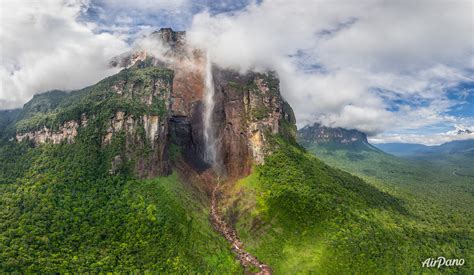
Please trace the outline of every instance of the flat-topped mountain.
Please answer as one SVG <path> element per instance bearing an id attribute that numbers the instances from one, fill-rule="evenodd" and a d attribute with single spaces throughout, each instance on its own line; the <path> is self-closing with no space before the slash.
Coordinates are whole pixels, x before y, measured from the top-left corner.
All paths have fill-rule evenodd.
<path id="1" fill-rule="evenodd" d="M 103 147 L 120 142 L 119 151 L 110 159 L 111 171 L 118 171 L 120 166 L 131 165 L 140 177 L 150 177 L 170 174 L 170 149 L 176 145 L 193 165 L 204 161 L 206 152 L 205 130 L 206 124 L 204 113 L 208 113 L 208 135 L 214 140 L 215 162 L 228 176 L 240 176 L 248 174 L 252 165 L 262 163 L 265 155 L 272 151 L 267 141 L 270 134 L 278 134 L 292 140 L 296 135 L 295 119 L 292 109 L 281 96 L 279 89 L 279 81 L 275 73 L 258 73 L 250 72 L 243 75 L 233 71 L 216 67 L 202 50 L 189 48 L 186 42 L 185 32 L 176 32 L 166 27 L 151 34 L 150 38 L 162 44 L 165 50 L 162 56 L 154 56 L 143 50 L 128 53 L 114 59 L 114 65 L 126 67 L 121 72 L 85 89 L 68 93 L 56 91 L 36 96 L 25 106 L 20 120 L 14 123 L 15 137 L 18 142 L 29 140 L 37 145 L 47 143 L 59 144 L 63 142 L 72 143 L 87 128 L 94 127 Z M 208 91 L 212 90 L 212 106 L 205 102 Z M 142 150 L 151 151 L 143 156 Z"/>
<path id="2" fill-rule="evenodd" d="M 368 145 L 367 137 L 365 133 L 359 131 L 354 129 L 350 129 L 350 130 L 338 127 L 339 128 L 333 128 L 325 126 L 319 123 L 315 123 L 312 125 L 308 125 L 299 130 L 297 134 L 298 141 L 302 143 L 311 143 L 323 145 L 333 144 L 334 145 L 348 145 L 361 144 Z"/>

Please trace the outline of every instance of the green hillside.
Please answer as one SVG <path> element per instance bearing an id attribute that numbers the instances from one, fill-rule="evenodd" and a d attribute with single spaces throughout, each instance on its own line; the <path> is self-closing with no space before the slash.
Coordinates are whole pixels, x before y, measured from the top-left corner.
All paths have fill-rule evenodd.
<path id="1" fill-rule="evenodd" d="M 449 273 L 469 273 L 473 271 L 473 252 L 472 205 L 468 205 L 472 200 L 472 187 L 462 183 L 452 183 L 455 191 L 446 196 L 451 199 L 456 197 L 459 201 L 446 210 L 445 201 L 437 202 L 442 195 L 429 199 L 430 193 L 419 198 L 419 194 L 434 188 L 428 181 L 413 188 L 398 185 L 394 182 L 386 182 L 382 179 L 399 173 L 408 179 L 422 177 L 424 173 L 405 175 L 399 169 L 409 168 L 410 164 L 396 166 L 397 161 L 380 152 L 372 150 L 357 153 L 363 161 L 375 157 L 359 171 L 366 171 L 370 177 L 360 173 L 370 184 L 345 172 L 332 168 L 299 148 L 283 143 L 280 149 L 267 159 L 264 165 L 255 168 L 252 175 L 240 181 L 229 192 L 225 203 L 227 219 L 233 223 L 250 251 L 272 266 L 276 274 L 289 274 L 314 272 L 324 274 L 398 274 L 430 271 L 422 268 L 421 263 L 427 258 L 442 255 L 448 258 L 465 258 L 467 264 L 458 268 L 448 268 L 431 271 Z M 354 162 L 352 154 L 345 163 L 331 161 L 341 167 Z M 384 169 L 372 165 L 384 158 Z M 416 184 L 407 182 L 406 186 Z M 356 172 L 352 165 L 351 170 Z"/>
<path id="2" fill-rule="evenodd" d="M 213 270 L 224 272 L 236 271 L 240 268 L 230 252 L 227 243 L 216 234 L 208 223 L 208 210 L 204 198 L 198 198 L 176 175 L 148 180 L 137 180 L 124 176 L 110 176 L 99 162 L 105 154 L 87 141 L 87 136 L 83 135 L 77 144 L 46 145 L 33 149 L 26 144 L 3 146 L 0 152 L 0 163 L 9 163 L 9 170 L 2 169 L 3 182 L 0 186 L 1 203 L 0 208 L 0 270 L 7 272 L 15 271 L 28 272 L 58 272 L 155 271 L 182 272 Z"/>
<path id="3" fill-rule="evenodd" d="M 437 155 L 430 158 L 426 157 L 418 159 L 401 158 L 390 155 L 378 150 L 366 149 L 355 149 L 351 147 L 341 146 L 337 148 L 311 144 L 303 144 L 307 150 L 330 165 L 334 166 L 359 176 L 382 189 L 393 192 L 404 198 L 422 198 L 447 208 L 446 212 L 457 212 L 468 209 L 473 212 L 472 201 L 474 178 L 469 176 L 474 174 L 474 166 L 470 165 L 472 157 L 466 154 Z"/>
<path id="4" fill-rule="evenodd" d="M 157 103 L 150 110 L 140 102 L 122 99 L 110 91 L 111 82 L 123 79 L 140 81 L 155 77 L 170 77 L 170 71 L 154 68 L 146 68 L 140 70 L 130 69 L 83 90 L 69 94 L 58 92 L 37 96 L 21 110 L 4 117 L 2 128 L 14 130 L 34 130 L 45 125 L 53 129 L 69 119 L 78 119 L 84 111 L 91 115 L 87 127 L 80 127 L 74 143 L 33 145 L 30 141 L 17 142 L 12 139 L 12 132 L 5 131 L 0 144 L 0 272 L 48 273 L 59 272 L 165 272 L 181 273 L 214 271 L 220 273 L 233 273 L 242 270 L 224 239 L 217 234 L 208 222 L 209 204 L 207 196 L 186 183 L 175 173 L 167 177 L 160 177 L 148 180 L 138 180 L 130 168 L 135 159 L 122 163 L 115 174 L 110 173 L 112 158 L 118 154 L 125 154 L 128 149 L 123 133 L 115 135 L 108 145 L 101 144 L 106 121 L 117 109 L 136 114 L 161 112 Z M 138 152 L 146 154 L 148 148 L 137 148 Z"/>

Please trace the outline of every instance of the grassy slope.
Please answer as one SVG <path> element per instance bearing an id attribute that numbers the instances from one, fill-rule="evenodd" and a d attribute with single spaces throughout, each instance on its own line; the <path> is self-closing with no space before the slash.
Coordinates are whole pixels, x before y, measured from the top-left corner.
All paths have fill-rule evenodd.
<path id="1" fill-rule="evenodd" d="M 301 272 L 313 272 L 327 274 L 336 274 L 359 273 L 364 274 L 401 273 L 429 271 L 421 268 L 421 262 L 427 258 L 440 256 L 465 258 L 467 263 L 464 267 L 439 270 L 445 272 L 467 272 L 473 270 L 472 264 L 473 246 L 471 219 L 473 212 L 462 202 L 464 212 L 452 212 L 448 215 L 439 215 L 443 205 L 431 205 L 432 201 L 417 201 L 412 190 L 407 190 L 379 181 L 370 181 L 370 184 L 339 170 L 331 168 L 309 154 L 290 145 L 283 145 L 281 149 L 268 158 L 263 166 L 256 167 L 254 173 L 236 184 L 225 203 L 227 217 L 236 227 L 248 250 L 272 266 L 276 274 L 287 274 Z M 387 168 L 393 172 L 392 165 L 387 164 Z M 465 194 L 462 198 L 469 199 Z"/>

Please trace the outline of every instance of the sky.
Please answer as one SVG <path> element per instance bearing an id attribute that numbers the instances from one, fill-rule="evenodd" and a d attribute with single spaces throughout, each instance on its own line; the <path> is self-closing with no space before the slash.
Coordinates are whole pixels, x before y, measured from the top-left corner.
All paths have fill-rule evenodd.
<path id="1" fill-rule="evenodd" d="M 71 90 L 83 88 L 117 72 L 117 68 L 109 68 L 108 64 L 111 58 L 132 49 L 149 33 L 162 27 L 171 27 L 176 30 L 186 30 L 189 44 L 208 51 L 215 65 L 237 70 L 241 72 L 274 70 L 279 75 L 282 94 L 294 109 L 299 127 L 316 122 L 329 126 L 356 129 L 366 132 L 371 142 L 403 142 L 433 145 L 457 139 L 474 138 L 474 134 L 458 134 L 458 130 L 474 129 L 474 0 L 273 0 L 215 0 L 0 0 L 0 109 L 18 108 L 31 99 L 32 95 L 54 89 Z"/>

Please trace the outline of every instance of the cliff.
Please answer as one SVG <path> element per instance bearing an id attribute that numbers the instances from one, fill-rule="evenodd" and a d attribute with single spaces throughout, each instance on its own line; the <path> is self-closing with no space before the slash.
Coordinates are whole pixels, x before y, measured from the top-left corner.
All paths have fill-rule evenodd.
<path id="1" fill-rule="evenodd" d="M 165 49 L 162 56 L 153 56 L 142 49 L 114 58 L 111 65 L 127 67 L 119 73 L 83 90 L 71 93 L 50 105 L 48 101 L 40 105 L 46 107 L 37 112 L 30 111 L 16 125 L 16 141 L 31 140 L 36 146 L 46 143 L 72 143 L 83 132 L 95 130 L 102 147 L 120 147 L 119 152 L 110 159 L 110 173 L 116 173 L 124 165 L 131 165 L 138 176 L 143 178 L 169 174 L 174 155 L 178 151 L 189 164 L 197 169 L 204 169 L 210 165 L 204 162 L 205 145 L 203 123 L 205 84 L 206 73 L 212 73 L 215 106 L 212 111 L 211 118 L 212 133 L 216 140 L 216 165 L 225 174 L 231 177 L 240 177 L 249 174 L 252 165 L 263 163 L 264 159 L 272 150 L 269 140 L 273 134 L 294 140 L 296 134 L 295 119 L 291 108 L 280 95 L 278 78 L 272 73 L 248 73 L 244 75 L 212 65 L 210 72 L 206 72 L 206 56 L 202 51 L 186 46 L 185 32 L 175 32 L 170 29 L 161 29 L 150 36 L 163 44 Z M 37 106 L 38 97 L 24 107 Z"/>
<path id="2" fill-rule="evenodd" d="M 313 125 L 308 125 L 298 131 L 297 137 L 299 142 L 304 143 L 322 144 L 349 145 L 360 144 L 369 145 L 366 134 L 357 130 L 351 129 L 350 130 L 342 128 L 333 128 L 324 126 L 318 123 L 314 123 Z"/>

